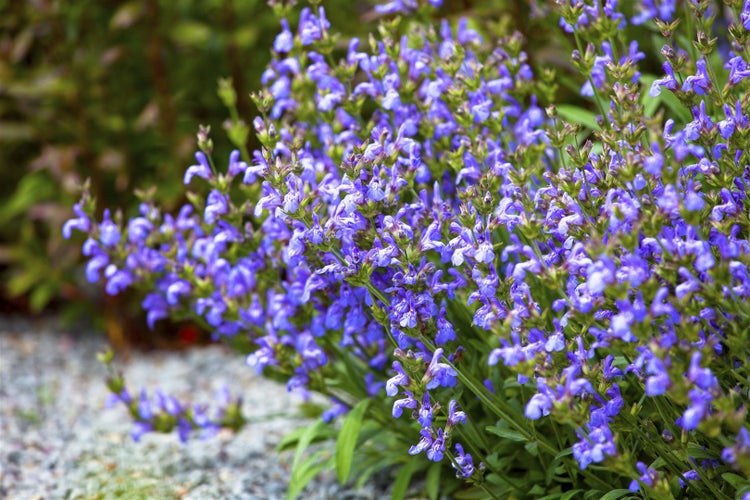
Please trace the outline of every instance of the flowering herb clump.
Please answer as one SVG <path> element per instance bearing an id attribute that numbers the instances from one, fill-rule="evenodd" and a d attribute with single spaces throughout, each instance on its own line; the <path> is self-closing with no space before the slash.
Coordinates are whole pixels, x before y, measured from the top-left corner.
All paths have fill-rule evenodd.
<path id="1" fill-rule="evenodd" d="M 333 403 L 321 416 L 328 423 L 344 414 L 332 464 L 345 482 L 353 466 L 362 477 L 385 467 L 402 466 L 393 493 L 402 492 L 412 473 L 426 470 L 430 495 L 469 488 L 486 497 L 601 498 L 732 498 L 750 495 L 750 440 L 747 414 L 750 395 L 750 106 L 750 1 L 645 1 L 623 7 L 615 0 L 534 2 L 532 12 L 560 23 L 556 43 L 574 46 L 569 61 L 555 69 L 533 62 L 519 33 L 496 33 L 474 20 L 438 20 L 437 1 L 392 1 L 377 8 L 382 20 L 369 40 L 339 40 L 321 7 L 303 8 L 296 22 L 285 8 L 271 63 L 254 98 L 261 114 L 252 121 L 263 148 L 250 154 L 233 153 L 226 168 L 215 167 L 206 130 L 199 133 L 199 150 L 183 181 L 197 191 L 177 215 L 165 214 L 146 198 L 138 215 L 128 220 L 108 213 L 97 224 L 92 200 L 85 195 L 63 232 L 86 231 L 87 278 L 104 281 L 107 294 L 137 286 L 147 292 L 143 301 L 150 325 L 159 319 L 193 317 L 245 354 L 255 371 L 284 379 L 289 390 L 327 394 Z M 168 396 L 129 398 L 121 379 L 109 382 L 135 418 L 138 432 L 176 428 L 185 439 L 191 430 L 242 425 L 238 404 L 225 395 L 218 419 L 198 418 Z M 574 105 L 558 101 L 560 81 L 574 81 Z M 242 139 L 246 128 L 235 118 L 229 136 Z M 643 40 L 658 40 L 657 53 L 646 54 Z M 451 465 L 457 479 L 439 474 L 440 464 Z M 223 98 L 231 106 L 234 96 L 224 87 Z M 322 428 L 316 423 L 300 444 Z"/>

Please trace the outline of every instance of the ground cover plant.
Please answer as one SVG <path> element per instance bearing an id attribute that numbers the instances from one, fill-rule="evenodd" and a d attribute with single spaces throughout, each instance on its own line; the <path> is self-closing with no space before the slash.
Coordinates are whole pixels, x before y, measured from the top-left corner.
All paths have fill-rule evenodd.
<path id="1" fill-rule="evenodd" d="M 460 498 L 750 498 L 750 439 L 747 412 L 750 384 L 750 199 L 748 98 L 750 3 L 741 1 L 537 2 L 529 5 L 553 46 L 571 47 L 569 57 L 555 69 L 525 49 L 527 42 L 506 23 L 440 18 L 440 1 L 397 0 L 379 5 L 380 22 L 367 39 L 340 39 L 318 3 L 300 9 L 274 2 L 282 21 L 260 91 L 252 95 L 260 113 L 252 123 L 262 147 L 251 154 L 239 149 L 219 168 L 208 129 L 200 129 L 195 163 L 184 172 L 190 203 L 171 215 L 146 196 L 131 218 L 106 210 L 101 221 L 94 220 L 94 200 L 86 193 L 62 232 L 84 231 L 88 278 L 115 295 L 132 286 L 143 290 L 149 325 L 165 318 L 197 318 L 218 338 L 234 346 L 257 372 L 286 381 L 289 390 L 329 395 L 332 403 L 311 426 L 293 432 L 281 446 L 295 448 L 290 498 L 323 467 L 334 467 L 341 482 L 393 469 L 393 496 L 403 496 L 413 476 L 422 476 L 428 497 L 447 494 Z M 243 425 L 238 396 L 222 393 L 215 408 L 180 402 L 160 391 L 131 394 L 113 369 L 109 388 L 135 419 L 134 436 L 176 430 L 182 439 Z M 235 117 L 232 139 L 240 145 L 244 128 Z M 226 86 L 221 95 L 231 109 L 237 96 Z M 313 442 L 335 443 L 306 453 Z"/>

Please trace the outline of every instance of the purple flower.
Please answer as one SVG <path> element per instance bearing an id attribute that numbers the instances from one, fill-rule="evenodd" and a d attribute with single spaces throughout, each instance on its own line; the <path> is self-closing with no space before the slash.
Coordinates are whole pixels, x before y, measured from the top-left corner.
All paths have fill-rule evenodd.
<path id="1" fill-rule="evenodd" d="M 149 422 L 135 421 L 131 433 L 131 437 L 135 442 L 139 442 L 142 436 L 147 433 L 153 431 L 153 425 Z"/>
<path id="2" fill-rule="evenodd" d="M 630 491 L 635 492 L 639 491 L 640 487 L 639 481 L 649 487 L 654 487 L 658 479 L 658 474 L 656 470 L 652 468 L 648 467 L 642 462 L 638 461 L 636 467 L 641 474 L 638 480 L 634 480 L 631 482 L 629 487 Z"/>
<path id="3" fill-rule="evenodd" d="M 587 290 L 593 295 L 597 295 L 602 293 L 608 284 L 614 283 L 615 279 L 614 273 L 615 269 L 614 263 L 607 256 L 602 256 L 602 258 L 598 261 L 589 265 L 587 271 Z"/>
<path id="4" fill-rule="evenodd" d="M 684 201 L 685 208 L 690 211 L 698 211 L 702 210 L 705 205 L 702 195 L 697 192 L 691 191 L 686 194 Z"/>
<path id="5" fill-rule="evenodd" d="M 652 84 L 649 93 L 649 97 L 655 97 L 660 95 L 663 87 L 674 92 L 678 89 L 678 83 L 675 77 L 671 63 L 669 61 L 665 61 L 662 66 L 666 75 L 665 77 L 655 80 Z"/>
<path id="6" fill-rule="evenodd" d="M 439 362 L 439 358 L 443 356 L 443 348 L 438 348 L 434 353 L 431 361 L 427 369 L 423 378 L 423 382 L 426 382 L 426 388 L 429 390 L 439 387 L 451 387 L 455 385 L 457 375 L 455 371 L 450 365 Z"/>
<path id="7" fill-rule="evenodd" d="M 326 18 L 324 7 L 319 7 L 318 12 L 318 17 L 315 16 L 309 8 L 304 8 L 301 12 L 299 25 L 298 29 L 301 42 L 303 46 L 307 46 L 320 39 L 328 28 L 330 27 L 330 24 Z"/>
<path id="8" fill-rule="evenodd" d="M 145 420 L 149 420 L 153 417 L 153 413 L 151 403 L 148 397 L 145 389 L 142 389 L 138 402 L 138 412 L 139 418 Z"/>
<path id="9" fill-rule="evenodd" d="M 77 217 L 69 219 L 64 225 L 62 229 L 63 238 L 68 239 L 71 237 L 71 233 L 73 229 L 86 233 L 90 232 L 91 226 L 91 222 L 88 216 L 84 213 L 80 203 L 76 203 L 72 209 Z"/>
<path id="10" fill-rule="evenodd" d="M 713 398 L 709 393 L 700 389 L 691 389 L 688 394 L 691 403 L 681 417 L 677 419 L 677 424 L 687 431 L 696 429 L 700 423 L 709 412 Z"/>
<path id="11" fill-rule="evenodd" d="M 750 434 L 747 428 L 742 427 L 736 437 L 736 442 L 733 446 L 722 449 L 722 460 L 738 468 L 740 459 L 747 460 L 750 456 Z"/>
<path id="12" fill-rule="evenodd" d="M 455 448 L 456 452 L 455 457 L 455 462 L 453 465 L 457 472 L 457 477 L 468 478 L 472 476 L 475 469 L 473 463 L 472 456 L 464 451 L 463 447 L 460 443 L 456 443 Z"/>
<path id="13" fill-rule="evenodd" d="M 652 397 L 664 394 L 671 385 L 671 381 L 665 365 L 663 361 L 655 357 L 653 357 L 648 361 L 646 369 L 650 376 L 646 380 L 645 388 L 647 395 Z"/>
<path id="14" fill-rule="evenodd" d="M 450 400 L 449 405 L 449 409 L 447 421 L 447 427 L 454 427 L 460 423 L 465 425 L 467 417 L 465 413 L 459 409 L 457 402 L 454 400 Z"/>
<path id="15" fill-rule="evenodd" d="M 428 429 L 422 429 L 420 432 L 421 438 L 419 442 L 415 445 L 411 446 L 408 453 L 412 455 L 416 455 L 426 450 L 432 446 L 434 439 L 432 432 Z"/>
<path id="16" fill-rule="evenodd" d="M 120 232 L 119 228 L 111 219 L 109 210 L 105 209 L 102 222 L 99 226 L 100 236 L 100 240 L 103 246 L 110 248 L 116 246 L 120 240 Z"/>
<path id="17" fill-rule="evenodd" d="M 345 414 L 349 411 L 349 407 L 344 404 L 340 401 L 335 398 L 331 398 L 332 406 L 324 411 L 321 415 L 321 419 L 326 422 L 329 423 L 336 419 L 338 417 Z"/>
<path id="18" fill-rule="evenodd" d="M 696 470 L 692 469 L 685 472 L 681 475 L 684 477 L 684 481 L 681 477 L 678 480 L 681 488 L 685 488 L 687 484 L 686 481 L 696 481 L 700 479 L 700 476 Z"/>
<path id="19" fill-rule="evenodd" d="M 147 323 L 150 329 L 154 329 L 154 323 L 160 319 L 164 319 L 168 317 L 168 303 L 160 293 L 154 292 L 147 294 L 141 304 L 143 308 L 147 313 Z"/>
<path id="20" fill-rule="evenodd" d="M 169 285 L 166 292 L 166 300 L 169 305 L 176 305 L 179 301 L 179 296 L 186 296 L 190 294 L 191 290 L 190 283 L 185 280 L 179 279 Z"/>
<path id="21" fill-rule="evenodd" d="M 198 163 L 189 167 L 186 171 L 183 180 L 184 184 L 189 184 L 194 176 L 197 176 L 206 179 L 211 179 L 213 175 L 206 155 L 202 152 L 199 151 L 195 153 L 195 157 Z"/>
<path id="22" fill-rule="evenodd" d="M 690 76 L 688 76 L 685 80 L 682 87 L 683 92 L 692 91 L 699 95 L 706 95 L 712 86 L 710 78 L 707 72 L 706 63 L 706 59 L 702 59 L 696 62 L 697 74 Z"/>
<path id="23" fill-rule="evenodd" d="M 729 61 L 724 65 L 725 69 L 729 69 L 730 72 L 729 77 L 729 83 L 736 86 L 741 82 L 749 77 L 750 77 L 750 70 L 747 63 L 742 56 L 736 56 L 729 59 Z M 750 17 L 749 13 L 747 17 Z"/>
<path id="24" fill-rule="evenodd" d="M 614 437 L 611 430 L 606 422 L 600 422 L 599 426 L 587 425 L 588 430 L 588 434 L 584 435 L 578 432 L 580 440 L 572 446 L 573 454 L 582 470 L 587 468 L 592 463 L 599 463 L 603 461 L 606 456 L 612 456 L 617 454 L 617 450 L 614 441 Z"/>
<path id="25" fill-rule="evenodd" d="M 439 345 L 443 345 L 448 342 L 456 339 L 456 334 L 451 322 L 446 319 L 446 311 L 444 306 L 441 307 L 436 324 L 437 328 L 437 333 L 435 337 L 435 342 Z"/>
<path id="26" fill-rule="evenodd" d="M 675 0 L 640 0 L 638 7 L 633 11 L 638 14 L 631 18 L 631 22 L 635 25 L 643 24 L 655 18 L 658 18 L 663 21 L 668 22 L 672 20 L 676 9 L 676 4 Z"/>
<path id="27" fill-rule="evenodd" d="M 417 420 L 421 424 L 423 428 L 427 428 L 431 427 L 432 423 L 433 415 L 433 409 L 430 403 L 429 393 L 425 393 L 422 403 L 419 408 Z"/>
<path id="28" fill-rule="evenodd" d="M 533 395 L 527 404 L 524 413 L 526 417 L 532 420 L 537 420 L 544 416 L 549 415 L 552 405 L 552 401 L 549 396 L 543 393 L 538 393 Z"/>
<path id="29" fill-rule="evenodd" d="M 402 414 L 404 408 L 417 409 L 418 403 L 413 397 L 412 393 L 405 391 L 408 397 L 398 400 L 396 400 L 393 405 L 392 414 L 393 418 L 399 418 Z"/>
<path id="30" fill-rule="evenodd" d="M 206 205 L 204 216 L 206 223 L 213 224 L 217 221 L 218 216 L 228 213 L 229 209 L 229 201 L 227 196 L 216 190 L 212 190 L 209 194 Z"/>
<path id="31" fill-rule="evenodd" d="M 135 244 L 144 243 L 153 230 L 153 225 L 149 220 L 144 217 L 137 217 L 130 220 L 128 224 L 128 229 L 127 233 L 129 242 Z"/>
<path id="32" fill-rule="evenodd" d="M 285 53 L 290 52 L 293 48 L 293 35 L 290 30 L 288 23 L 286 19 L 282 19 L 281 22 L 282 27 L 282 31 L 277 35 L 274 42 L 273 47 L 275 51 L 281 53 Z"/>
<path id="33" fill-rule="evenodd" d="M 395 396 L 398 392 L 398 386 L 402 386 L 407 387 L 410 383 L 410 379 L 404 371 L 402 366 L 398 361 L 394 361 L 392 367 L 396 371 L 396 375 L 388 380 L 386 383 L 386 394 L 391 397 Z"/>
<path id="34" fill-rule="evenodd" d="M 105 270 L 104 274 L 107 279 L 105 290 L 109 295 L 116 295 L 118 294 L 130 286 L 135 281 L 132 275 L 129 271 L 117 268 L 114 264 L 110 264 Z"/>
<path id="35" fill-rule="evenodd" d="M 426 454 L 428 459 L 434 462 L 438 462 L 442 461 L 444 455 L 445 449 L 445 437 L 442 429 L 437 429 L 437 435 L 434 440 L 431 444 L 426 450 Z"/>

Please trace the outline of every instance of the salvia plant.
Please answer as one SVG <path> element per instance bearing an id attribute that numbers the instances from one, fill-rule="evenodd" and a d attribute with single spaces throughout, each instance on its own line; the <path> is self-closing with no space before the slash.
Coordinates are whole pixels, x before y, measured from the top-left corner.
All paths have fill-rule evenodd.
<path id="1" fill-rule="evenodd" d="M 288 390 L 327 395 L 332 403 L 313 425 L 293 432 L 284 444 L 296 447 L 290 497 L 323 467 L 335 467 L 341 482 L 387 469 L 396 472 L 392 494 L 402 497 L 414 475 L 426 478 L 427 494 L 472 498 L 750 498 L 750 427 L 747 416 L 750 393 L 750 98 L 750 1 L 645 0 L 622 6 L 616 1 L 567 0 L 530 3 L 531 11 L 560 25 L 545 35 L 574 50 L 556 69 L 534 64 L 519 33 L 496 33 L 471 20 L 439 20 L 439 0 L 395 0 L 376 7 L 381 20 L 368 39 L 340 40 L 317 3 L 295 15 L 289 5 L 273 5 L 283 19 L 260 90 L 252 96 L 261 114 L 252 123 L 263 148 L 232 153 L 226 167 L 215 165 L 207 129 L 199 131 L 197 160 L 184 174 L 190 202 L 175 214 L 164 213 L 145 196 L 139 213 L 129 219 L 108 211 L 96 222 L 93 199 L 86 193 L 62 232 L 84 231 L 88 280 L 103 281 L 109 295 L 134 287 L 144 290 L 149 325 L 163 318 L 195 318 L 243 354 L 256 372 L 287 381 Z M 134 439 L 149 431 L 210 435 L 221 427 L 238 428 L 244 423 L 239 399 L 222 392 L 215 408 L 185 403 L 160 392 L 131 395 L 114 369 L 108 386 L 135 419 Z M 248 130 L 235 115 L 229 127 L 239 145 Z M 558 103 L 564 82 L 573 82 L 577 95 Z M 305 454 L 310 443 L 335 439 L 335 446 Z M 226 84 L 220 94 L 231 110 L 236 97 Z"/>

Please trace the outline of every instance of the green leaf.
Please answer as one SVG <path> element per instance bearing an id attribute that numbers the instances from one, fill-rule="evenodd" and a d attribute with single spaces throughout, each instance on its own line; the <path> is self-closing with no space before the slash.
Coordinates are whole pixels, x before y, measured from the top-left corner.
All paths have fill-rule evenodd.
<path id="1" fill-rule="evenodd" d="M 560 500 L 570 500 L 575 497 L 581 493 L 585 491 L 581 489 L 574 489 L 576 490 L 569 491 L 564 494 L 560 497 Z"/>
<path id="2" fill-rule="evenodd" d="M 602 495 L 601 500 L 616 500 L 624 496 L 633 493 L 628 489 L 615 489 L 617 490 L 612 490 L 603 496 Z"/>
<path id="3" fill-rule="evenodd" d="M 560 116 L 569 122 L 580 124 L 591 130 L 601 130 L 596 120 L 596 114 L 592 112 L 573 105 L 558 105 L 556 108 L 559 115 Z"/>
<path id="4" fill-rule="evenodd" d="M 429 468 L 427 473 L 426 482 L 426 490 L 428 497 L 432 500 L 437 500 L 439 493 L 440 481 L 441 463 L 433 463 Z"/>
<path id="5" fill-rule="evenodd" d="M 538 497 L 543 494 L 545 493 L 545 489 L 540 485 L 539 484 L 535 484 L 528 492 L 528 496 L 529 495 L 533 497 Z"/>
<path id="6" fill-rule="evenodd" d="M 589 499 L 598 499 L 600 500 L 602 498 L 600 497 L 601 491 L 599 490 L 590 490 L 584 494 L 584 499 L 588 500 Z"/>
<path id="7" fill-rule="evenodd" d="M 371 400 L 369 399 L 363 399 L 352 408 L 345 418 L 338 436 L 336 447 L 336 471 L 338 480 L 342 485 L 346 482 L 349 476 L 351 469 L 353 453 L 357 442 L 365 412 Z"/>
<path id="8" fill-rule="evenodd" d="M 526 440 L 524 436 L 517 431 L 510 429 L 504 421 L 498 421 L 498 425 L 494 426 L 487 426 L 486 430 L 502 438 L 518 442 L 525 442 Z"/>
<path id="9" fill-rule="evenodd" d="M 551 494 L 538 498 L 538 500 L 558 500 L 562 497 L 560 492 L 556 492 L 556 493 Z"/>
<path id="10" fill-rule="evenodd" d="M 689 108 L 684 105 L 669 89 L 662 89 L 661 93 L 656 97 L 652 97 L 648 95 L 651 85 L 658 78 L 654 75 L 644 73 L 641 77 L 641 81 L 644 87 L 644 91 L 642 95 L 642 103 L 644 106 L 644 115 L 651 118 L 661 105 L 666 106 L 671 112 L 670 116 L 683 123 L 687 123 L 692 121 L 692 114 Z"/>
<path id="11" fill-rule="evenodd" d="M 25 175 L 20 181 L 16 187 L 12 197 L 6 200 L 0 206 L 0 224 L 4 224 L 16 217 L 22 215 L 32 207 L 44 201 L 54 198 L 56 196 L 54 183 L 43 170 Z"/>
<path id="12" fill-rule="evenodd" d="M 286 500 L 292 500 L 298 497 L 298 496 L 309 482 L 328 466 L 328 461 L 322 459 L 329 450 L 320 450 L 295 466 L 289 481 L 289 485 L 286 496 Z"/>
<path id="13" fill-rule="evenodd" d="M 724 473 L 721 477 L 736 489 L 739 490 L 747 486 L 750 486 L 750 480 L 747 479 L 737 474 L 731 473 Z"/>
<path id="14" fill-rule="evenodd" d="M 286 451 L 296 447 L 303 434 L 307 432 L 310 426 L 301 426 L 303 427 L 296 428 L 284 435 L 280 442 L 276 447 L 276 452 Z M 319 429 L 318 435 L 314 436 L 311 442 L 315 442 L 333 438 L 336 434 L 335 430 L 328 426 Z"/>
<path id="15" fill-rule="evenodd" d="M 417 459 L 411 459 L 400 469 L 394 481 L 391 494 L 392 500 L 403 500 L 404 498 L 414 472 L 418 464 Z"/>
<path id="16" fill-rule="evenodd" d="M 55 297 L 59 290 L 58 282 L 50 280 L 52 281 L 46 281 L 42 283 L 31 292 L 29 299 L 29 303 L 30 307 L 33 312 L 41 312 L 44 307 Z"/>
<path id="17" fill-rule="evenodd" d="M 313 441 L 327 425 L 323 420 L 318 420 L 304 429 L 304 431 L 301 435 L 297 444 L 293 461 L 292 468 L 293 474 L 301 462 L 303 454 Z"/>
<path id="18" fill-rule="evenodd" d="M 530 441 L 525 444 L 524 447 L 529 454 L 535 457 L 538 456 L 538 443 L 534 441 Z"/>

